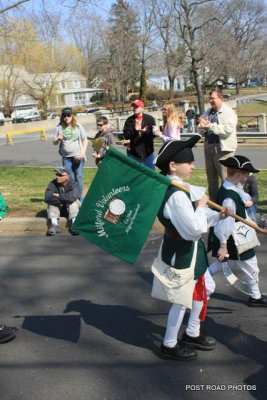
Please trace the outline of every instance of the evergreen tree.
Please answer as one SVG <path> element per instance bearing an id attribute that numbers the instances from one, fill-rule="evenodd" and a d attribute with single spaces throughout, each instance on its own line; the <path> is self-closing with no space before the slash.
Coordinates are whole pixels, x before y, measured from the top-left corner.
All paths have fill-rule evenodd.
<path id="1" fill-rule="evenodd" d="M 115 98 L 123 103 L 130 89 L 139 81 L 140 73 L 140 64 L 138 42 L 137 16 L 135 11 L 125 0 L 117 0 L 111 7 L 109 22 L 110 26 L 109 44 L 110 62 L 110 68 L 109 68 L 111 84 Z"/>

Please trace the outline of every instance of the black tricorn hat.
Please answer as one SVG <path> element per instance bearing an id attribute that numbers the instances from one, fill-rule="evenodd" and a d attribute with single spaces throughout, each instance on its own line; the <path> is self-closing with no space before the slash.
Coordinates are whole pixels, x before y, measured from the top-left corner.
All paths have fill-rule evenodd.
<path id="1" fill-rule="evenodd" d="M 191 137 L 190 139 L 186 140 L 172 140 L 164 144 L 160 149 L 158 155 L 154 161 L 157 167 L 161 170 L 167 170 L 171 161 L 178 163 L 189 163 L 194 161 L 194 157 L 192 149 L 195 145 L 201 138 L 201 136 L 197 134 Z"/>
<path id="2" fill-rule="evenodd" d="M 236 155 L 232 157 L 228 157 L 227 159 L 219 160 L 219 161 L 223 166 L 235 169 L 242 170 L 247 172 L 256 173 L 260 172 L 258 169 L 254 168 L 251 162 L 247 157 L 239 155 Z"/>

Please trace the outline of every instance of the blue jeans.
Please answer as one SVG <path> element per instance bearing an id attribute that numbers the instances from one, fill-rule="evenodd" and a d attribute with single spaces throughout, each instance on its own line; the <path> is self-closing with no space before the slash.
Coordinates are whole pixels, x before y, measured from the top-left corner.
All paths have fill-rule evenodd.
<path id="1" fill-rule="evenodd" d="M 256 203 L 251 207 L 246 208 L 247 213 L 250 218 L 257 224 L 258 223 L 257 218 L 257 217 L 256 213 L 258 204 Z"/>
<path id="2" fill-rule="evenodd" d="M 194 134 L 194 119 L 188 119 L 187 132 L 193 132 Z"/>
<path id="3" fill-rule="evenodd" d="M 83 183 L 83 170 L 85 162 L 83 158 L 79 163 L 75 163 L 75 158 L 73 157 L 63 157 L 62 161 L 64 166 L 74 180 L 78 182 L 79 186 L 79 197 L 80 201 L 82 201 Z"/>
<path id="4" fill-rule="evenodd" d="M 140 158 L 136 158 L 136 157 L 129 153 L 128 152 L 129 157 L 130 157 L 135 160 L 141 163 L 154 170 L 156 169 L 155 163 L 154 165 L 153 162 L 155 158 L 154 153 L 151 154 L 144 159 L 142 161 Z"/>

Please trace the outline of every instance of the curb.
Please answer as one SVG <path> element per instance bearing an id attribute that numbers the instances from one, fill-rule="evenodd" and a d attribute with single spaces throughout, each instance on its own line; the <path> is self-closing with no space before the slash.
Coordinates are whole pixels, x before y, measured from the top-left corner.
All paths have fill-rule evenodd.
<path id="1" fill-rule="evenodd" d="M 45 218 L 36 217 L 30 218 L 32 217 L 17 218 L 7 217 L 0 221 L 0 233 L 7 233 L 9 232 L 14 233 L 29 232 L 33 232 L 46 233 L 47 229 L 47 219 Z M 65 217 L 61 217 L 59 223 L 61 232 L 68 232 L 68 221 Z"/>

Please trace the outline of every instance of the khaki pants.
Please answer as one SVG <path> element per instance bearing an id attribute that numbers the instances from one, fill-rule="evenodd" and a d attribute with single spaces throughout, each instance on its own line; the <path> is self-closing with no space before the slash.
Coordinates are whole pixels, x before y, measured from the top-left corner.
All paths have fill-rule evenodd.
<path id="1" fill-rule="evenodd" d="M 221 183 L 221 181 L 225 181 L 227 168 L 223 166 L 219 163 L 219 159 L 225 159 L 235 154 L 235 152 L 221 151 L 219 143 L 212 143 L 210 144 L 205 141 L 204 148 L 205 161 L 206 167 L 206 171 L 208 183 L 208 188 L 209 196 L 210 200 L 216 202 L 217 198 L 217 194 Z"/>
<path id="2" fill-rule="evenodd" d="M 69 220 L 71 220 L 77 216 L 80 206 L 80 202 L 81 201 L 77 200 L 76 201 L 66 207 L 67 208 L 68 216 Z M 48 219 L 55 218 L 59 219 L 60 217 L 61 206 L 48 205 L 47 211 L 47 215 Z"/>

